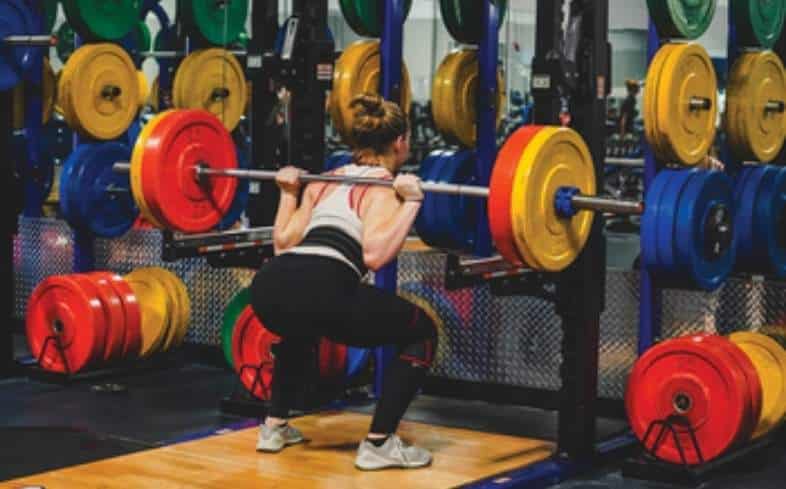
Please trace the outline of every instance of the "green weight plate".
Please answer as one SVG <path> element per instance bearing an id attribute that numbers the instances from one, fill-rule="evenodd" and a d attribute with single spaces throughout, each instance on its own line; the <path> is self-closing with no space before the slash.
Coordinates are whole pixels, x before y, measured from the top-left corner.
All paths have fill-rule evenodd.
<path id="1" fill-rule="evenodd" d="M 443 19 L 445 26 L 453 38 L 460 43 L 471 44 L 476 44 L 480 42 L 483 30 L 482 21 L 483 12 L 482 14 L 483 3 L 476 0 L 440 0 L 440 6 Z M 507 0 L 498 0 L 498 4 L 500 11 L 500 16 L 499 27 L 501 27 L 504 21 L 507 9 Z"/>
<path id="2" fill-rule="evenodd" d="M 780 37 L 786 15 L 786 2 L 782 0 L 735 0 L 731 2 L 736 29 L 738 43 L 743 46 L 759 46 L 769 49 L 773 47 Z"/>
<path id="3" fill-rule="evenodd" d="M 340 0 L 339 5 L 346 22 L 350 26 L 353 31 L 358 32 L 362 30 L 363 26 L 358 16 L 356 9 L 356 0 Z"/>
<path id="4" fill-rule="evenodd" d="M 246 287 L 234 296 L 226 307 L 224 313 L 222 327 L 222 348 L 225 358 L 230 366 L 234 367 L 232 351 L 232 338 L 236 322 L 242 312 L 250 302 L 250 290 Z"/>
<path id="5" fill-rule="evenodd" d="M 136 38 L 137 44 L 138 49 L 143 52 L 149 51 L 151 49 L 152 41 L 152 37 L 149 29 L 147 25 L 144 21 L 137 22 L 137 24 L 133 32 Z"/>
<path id="6" fill-rule="evenodd" d="M 59 0 L 43 0 L 44 28 L 45 33 L 50 33 L 53 31 L 57 16 Z"/>
<path id="7" fill-rule="evenodd" d="M 112 1 L 98 0 L 62 0 L 69 21 L 81 36 L 88 40 L 119 40 L 131 32 L 140 17 L 141 9 L 141 0 L 116 0 Z"/>
<path id="8" fill-rule="evenodd" d="M 355 10 L 357 13 L 359 23 L 358 28 L 352 28 L 360 35 L 370 37 L 380 37 L 382 33 L 384 18 L 384 2 L 380 2 L 376 0 L 354 0 Z M 404 0 L 404 20 L 408 17 L 411 8 L 412 0 Z"/>
<path id="9" fill-rule="evenodd" d="M 184 7 L 182 13 L 187 23 L 194 28 L 211 44 L 224 46 L 237 40 L 245 27 L 249 4 L 248 0 L 227 0 L 223 2 L 218 2 L 214 0 L 184 0 L 178 4 Z"/>
<path id="10" fill-rule="evenodd" d="M 56 35 L 58 42 L 56 46 L 56 50 L 58 57 L 63 64 L 65 64 L 75 49 L 75 33 L 68 23 L 63 23 L 57 30 Z"/>
<path id="11" fill-rule="evenodd" d="M 713 19 L 716 7 L 717 0 L 647 0 L 650 15 L 655 23 L 660 37 L 669 39 L 678 38 L 695 39 L 704 34 L 709 27 Z"/>

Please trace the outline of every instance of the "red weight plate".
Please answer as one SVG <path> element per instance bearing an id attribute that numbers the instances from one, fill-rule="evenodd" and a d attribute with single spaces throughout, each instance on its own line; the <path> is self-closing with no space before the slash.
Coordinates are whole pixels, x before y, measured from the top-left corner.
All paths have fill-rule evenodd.
<path id="1" fill-rule="evenodd" d="M 740 434 L 740 438 L 737 441 L 742 443 L 748 441 L 756 427 L 761 413 L 762 403 L 762 389 L 760 380 L 753 364 L 745 353 L 736 345 L 725 337 L 706 333 L 701 333 L 682 339 L 688 339 L 696 337 L 700 337 L 707 341 L 720 347 L 730 355 L 739 367 L 744 375 L 748 389 L 749 413 L 749 417 L 745 427 Z"/>
<path id="2" fill-rule="evenodd" d="M 106 349 L 106 342 L 108 335 L 109 325 L 107 321 L 107 309 L 101 298 L 101 294 L 97 286 L 88 278 L 84 275 L 80 274 L 72 274 L 71 278 L 75 281 L 93 298 L 98 300 L 101 305 L 103 313 L 103 318 L 98 324 L 99 326 L 97 339 L 98 343 L 93 351 L 93 355 L 92 362 L 103 362 Z"/>
<path id="3" fill-rule="evenodd" d="M 126 325 L 125 313 L 120 298 L 111 284 L 103 274 L 102 272 L 93 272 L 85 275 L 97 288 L 100 299 L 104 307 L 107 328 L 103 361 L 108 361 L 120 359 L 122 355 L 125 337 Z"/>
<path id="4" fill-rule="evenodd" d="M 120 275 L 110 272 L 93 272 L 104 277 L 111 285 L 120 299 L 124 311 L 125 323 L 125 330 L 124 339 L 122 347 L 122 355 L 124 358 L 131 357 L 137 357 L 140 351 L 142 342 L 141 323 L 141 309 L 133 290 Z"/>
<path id="5" fill-rule="evenodd" d="M 53 341 L 46 343 L 48 337 L 53 336 L 59 338 L 70 373 L 76 373 L 85 368 L 94 357 L 94 353 L 103 354 L 103 343 L 105 331 L 103 306 L 97 296 L 97 288 L 88 282 L 88 288 L 70 276 L 52 276 L 41 282 L 29 298 L 26 316 L 26 329 L 28 344 L 31 352 L 43 369 L 64 374 L 67 370 L 65 364 Z"/>
<path id="6" fill-rule="evenodd" d="M 487 209 L 491 234 L 496 248 L 502 257 L 512 264 L 521 265 L 525 263 L 516 246 L 511 218 L 511 200 L 514 178 L 523 153 L 526 147 L 532 139 L 544 126 L 528 125 L 517 130 L 507 140 L 499 152 L 492 172 Z"/>
<path id="7" fill-rule="evenodd" d="M 203 110 L 178 110 L 169 115 L 155 127 L 146 142 L 142 166 L 143 188 L 152 211 L 161 217 L 163 222 L 171 229 L 189 233 L 205 232 L 214 229 L 231 206 L 237 187 L 237 179 L 232 177 L 207 177 L 201 184 L 195 177 L 195 169 L 199 164 L 212 168 L 233 169 L 238 167 L 235 145 L 229 133 L 218 118 Z"/>
<path id="8" fill-rule="evenodd" d="M 637 361 L 629 378 L 625 400 L 629 422 L 636 436 L 661 459 L 673 463 L 682 463 L 678 446 L 671 434 L 662 436 L 658 444 L 659 428 L 655 427 L 648 440 L 644 440 L 644 435 L 652 423 L 676 415 L 684 416 L 692 427 L 705 462 L 714 459 L 730 448 L 738 439 L 748 420 L 748 409 L 747 388 L 744 375 L 731 357 L 722 350 L 701 338 L 694 338 L 687 341 L 669 340 L 652 347 Z M 675 427 L 687 461 L 691 465 L 699 464 L 699 458 L 687 429 Z"/>
<path id="9" fill-rule="evenodd" d="M 344 375 L 346 369 L 347 357 L 347 349 L 346 345 L 335 343 L 325 337 L 320 340 L 318 355 L 320 375 L 323 379 L 335 379 Z"/>
<path id="10" fill-rule="evenodd" d="M 254 312 L 251 306 L 247 306 L 238 318 L 232 337 L 232 352 L 235 369 L 246 389 L 259 399 L 266 400 L 270 398 L 274 364 L 271 349 L 272 345 L 280 341 L 279 337 L 266 329 Z"/>

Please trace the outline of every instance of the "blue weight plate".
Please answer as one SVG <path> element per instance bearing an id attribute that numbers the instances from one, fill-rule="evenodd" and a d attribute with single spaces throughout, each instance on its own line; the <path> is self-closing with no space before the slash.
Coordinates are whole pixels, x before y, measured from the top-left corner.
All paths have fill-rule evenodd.
<path id="1" fill-rule="evenodd" d="M 415 228 L 418 235 L 423 242 L 431 246 L 435 239 L 434 226 L 434 218 L 431 203 L 436 194 L 430 193 L 426 193 L 421 208 L 415 221 Z M 441 161 L 445 151 L 439 150 L 431 152 L 422 162 L 418 175 L 423 182 L 435 181 L 433 175 L 436 167 Z"/>
<path id="2" fill-rule="evenodd" d="M 757 199 L 754 221 L 754 227 L 756 239 L 755 253 L 768 258 L 767 268 L 761 272 L 773 272 L 777 278 L 786 278 L 786 168 L 769 166 L 760 187 Z"/>
<path id="3" fill-rule="evenodd" d="M 682 191 L 689 179 L 695 175 L 695 170 L 678 170 L 673 172 L 672 177 L 662 192 L 659 207 L 656 241 L 659 267 L 660 271 L 667 273 L 679 272 L 675 254 L 675 217 Z"/>
<path id="4" fill-rule="evenodd" d="M 759 197 L 760 187 L 766 172 L 767 167 L 762 165 L 746 166 L 741 175 L 742 179 L 735 187 L 735 200 L 737 204 L 737 212 L 735 220 L 735 232 L 738 245 L 738 259 L 737 268 L 742 271 L 752 272 L 759 271 L 767 267 L 767 256 L 757 256 L 754 247 L 758 237 L 754 228 L 754 218 L 756 203 Z"/>
<path id="5" fill-rule="evenodd" d="M 352 162 L 353 156 L 351 152 L 347 151 L 339 151 L 330 155 L 326 160 L 324 169 L 327 171 L 331 171 L 346 165 Z"/>
<path id="6" fill-rule="evenodd" d="M 347 347 L 346 378 L 350 379 L 360 373 L 367 365 L 372 351 L 369 349 L 353 347 Z"/>
<path id="7" fill-rule="evenodd" d="M 437 218 L 442 225 L 446 241 L 445 246 L 458 251 L 471 251 L 477 218 L 477 207 L 473 204 L 478 200 L 459 196 L 445 196 L 446 198 L 440 200 L 441 205 L 436 208 Z M 474 155 L 472 151 L 465 150 L 453 154 L 444 164 L 440 173 L 440 180 L 447 183 L 462 184 L 469 184 L 473 182 L 475 173 L 474 162 Z"/>
<path id="8" fill-rule="evenodd" d="M 450 237 L 450 229 L 451 223 L 440 215 L 440 209 L 449 209 L 453 196 L 442 194 L 431 193 L 431 198 L 423 204 L 427 210 L 426 215 L 430 217 L 429 233 L 431 241 L 427 244 L 436 248 L 450 249 L 454 247 Z M 437 160 L 432 167 L 429 180 L 436 182 L 445 182 L 443 175 L 456 151 L 445 151 Z"/>
<path id="9" fill-rule="evenodd" d="M 234 199 L 229 209 L 217 226 L 218 231 L 222 231 L 231 228 L 240 218 L 247 207 L 250 195 L 250 181 L 246 179 L 239 179 Z M 245 151 L 239 149 L 237 152 L 237 159 L 239 168 L 244 169 L 250 168 Z"/>
<path id="10" fill-rule="evenodd" d="M 731 180 L 725 173 L 718 171 L 701 171 L 696 171 L 684 187 L 678 203 L 678 208 L 675 218 L 675 249 L 680 269 L 692 279 L 694 285 L 702 290 L 711 291 L 720 287 L 732 271 L 736 257 L 736 239 L 732 239 L 728 248 L 718 257 L 708 256 L 706 249 L 706 241 L 705 224 L 711 212 L 719 206 L 725 207 L 731 223 L 735 214 L 734 192 Z"/>
<path id="11" fill-rule="evenodd" d="M 73 201 L 73 192 L 71 186 L 71 181 L 75 178 L 75 174 L 78 169 L 85 154 L 91 145 L 87 144 L 81 144 L 65 159 L 61 171 L 59 184 L 60 204 L 60 210 L 63 217 L 73 226 L 79 226 L 78 217 L 75 213 L 76 211 Z"/>
<path id="12" fill-rule="evenodd" d="M 641 220 L 641 255 L 642 265 L 653 271 L 660 269 L 657 252 L 657 227 L 659 220 L 661 197 L 664 189 L 670 181 L 675 172 L 671 170 L 664 170 L 657 174 L 655 178 L 648 188 L 645 200 L 645 211 Z"/>
<path id="13" fill-rule="evenodd" d="M 71 182 L 72 188 L 78 191 L 79 212 L 87 228 L 97 236 L 105 238 L 115 238 L 121 236 L 130 230 L 139 214 L 131 193 L 129 175 L 124 173 L 115 172 L 112 167 L 116 161 L 130 161 L 131 149 L 126 145 L 115 142 L 109 142 L 94 145 L 84 156 L 84 162 L 77 175 L 77 179 Z"/>
<path id="14" fill-rule="evenodd" d="M 760 165 L 743 165 L 742 167 L 734 179 L 735 193 L 734 191 L 735 201 L 738 205 L 741 203 L 742 196 L 742 192 L 745 187 L 745 183 L 747 179 L 751 173 L 751 171 L 758 167 Z"/>
<path id="15" fill-rule="evenodd" d="M 24 47 L 10 47 L 0 42 L 0 91 L 11 89 L 38 66 L 40 67 L 43 54 L 42 48 Z M 29 35 L 41 33 L 41 22 L 35 15 L 30 5 L 24 0 L 0 0 L 0 40 L 10 35 Z"/>

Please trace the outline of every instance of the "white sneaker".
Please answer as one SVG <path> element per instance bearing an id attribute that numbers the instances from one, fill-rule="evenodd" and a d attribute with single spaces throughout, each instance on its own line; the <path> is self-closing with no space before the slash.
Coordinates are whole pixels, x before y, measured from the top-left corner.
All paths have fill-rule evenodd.
<path id="1" fill-rule="evenodd" d="M 388 468 L 418 468 L 430 465 L 432 460 L 432 456 L 430 452 L 424 449 L 410 445 L 408 445 L 395 435 L 391 435 L 382 446 L 378 447 L 366 440 L 361 442 L 358 451 L 355 463 L 356 467 L 362 470 L 378 470 Z"/>
<path id="2" fill-rule="evenodd" d="M 284 447 L 303 442 L 304 438 L 301 432 L 289 425 L 271 428 L 262 423 L 260 431 L 258 442 L 256 447 L 257 451 L 270 452 L 280 452 Z"/>

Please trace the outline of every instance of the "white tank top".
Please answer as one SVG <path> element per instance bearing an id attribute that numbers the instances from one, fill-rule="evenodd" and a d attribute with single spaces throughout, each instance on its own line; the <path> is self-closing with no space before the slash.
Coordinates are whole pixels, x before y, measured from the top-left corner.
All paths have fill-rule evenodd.
<path id="1" fill-rule="evenodd" d="M 360 206 L 369 186 L 346 184 L 340 184 L 326 197 L 322 196 L 330 185 L 326 183 L 322 187 L 316 200 L 311 219 L 304 232 L 304 240 L 298 245 L 281 253 L 322 256 L 338 260 L 348 265 L 361 276 L 365 275 L 366 271 L 362 255 L 362 222 L 359 216 Z M 373 167 L 350 164 L 340 168 L 340 174 L 345 176 L 382 178 L 390 176 L 387 170 L 381 167 Z"/>

